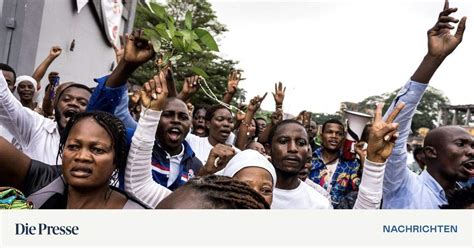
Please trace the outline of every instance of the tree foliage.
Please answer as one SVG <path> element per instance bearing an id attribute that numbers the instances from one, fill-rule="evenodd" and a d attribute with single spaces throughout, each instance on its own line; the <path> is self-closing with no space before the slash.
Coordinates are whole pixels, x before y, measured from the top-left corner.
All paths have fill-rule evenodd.
<path id="1" fill-rule="evenodd" d="M 165 6 L 152 2 L 149 7 L 139 3 L 137 7 L 135 23 L 135 28 L 144 29 L 146 37 L 151 39 L 152 43 L 160 46 L 164 62 L 170 60 L 173 64 L 177 88 L 181 89 L 184 78 L 193 74 L 204 76 L 210 88 L 219 99 L 227 88 L 227 77 L 231 70 L 235 68 L 238 62 L 222 58 L 213 51 L 218 51 L 217 40 L 228 29 L 218 21 L 215 13 L 210 3 L 204 0 L 169 0 Z M 156 72 L 153 61 L 149 61 L 134 72 L 130 81 L 135 84 L 141 84 L 151 78 Z M 201 90 L 192 99 L 192 103 L 215 104 L 215 101 L 206 95 Z M 235 99 L 242 98 L 245 93 L 242 89 L 238 89 L 233 100 L 235 105 Z"/>
<path id="2" fill-rule="evenodd" d="M 429 86 L 426 91 L 419 105 L 418 105 L 416 113 L 413 118 L 411 129 L 415 131 L 422 127 L 431 129 L 436 126 L 439 112 L 441 106 L 449 104 L 449 99 L 439 90 L 433 87 Z M 376 103 L 384 101 L 385 105 L 383 110 L 384 114 L 400 90 L 400 88 L 394 91 L 386 93 L 380 96 L 372 96 L 365 99 L 359 103 L 359 111 L 363 112 L 364 109 L 375 109 Z"/>
<path id="3" fill-rule="evenodd" d="M 311 118 L 311 120 L 315 121 L 318 125 L 322 125 L 325 122 L 331 119 L 336 119 L 342 121 L 342 116 L 337 114 L 319 113 L 312 113 Z"/>

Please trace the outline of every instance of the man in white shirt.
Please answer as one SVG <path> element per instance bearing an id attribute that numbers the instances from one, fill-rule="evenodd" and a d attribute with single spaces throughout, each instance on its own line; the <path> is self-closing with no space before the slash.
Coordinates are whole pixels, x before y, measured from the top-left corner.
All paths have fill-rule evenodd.
<path id="1" fill-rule="evenodd" d="M 0 73 L 0 123 L 19 143 L 24 153 L 34 160 L 37 160 L 50 165 L 62 162 L 60 157 L 56 162 L 60 138 L 60 132 L 65 126 L 70 117 L 77 113 L 85 111 L 88 103 L 91 92 L 85 85 L 74 83 L 67 83 L 58 91 L 54 102 L 56 121 L 47 118 L 27 108 L 24 108 L 8 89 L 6 80 L 2 73 Z"/>
<path id="2" fill-rule="evenodd" d="M 302 124 L 294 120 L 284 120 L 276 125 L 269 133 L 270 154 L 277 174 L 277 182 L 276 187 L 273 193 L 273 202 L 271 207 L 274 209 L 331 209 L 332 206 L 329 200 L 312 188 L 298 178 L 298 174 L 305 164 L 308 153 L 309 143 L 306 131 Z"/>

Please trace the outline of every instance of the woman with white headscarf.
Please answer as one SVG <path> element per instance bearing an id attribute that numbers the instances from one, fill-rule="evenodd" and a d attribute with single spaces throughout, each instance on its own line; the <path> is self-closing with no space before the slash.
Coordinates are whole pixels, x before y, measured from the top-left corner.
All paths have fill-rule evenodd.
<path id="1" fill-rule="evenodd" d="M 245 182 L 258 193 L 263 196 L 266 201 L 271 205 L 273 197 L 273 191 L 276 185 L 276 173 L 274 168 L 267 158 L 255 150 L 247 149 L 236 154 L 228 163 L 223 170 L 222 175 L 232 177 L 237 180 Z"/>
<path id="2" fill-rule="evenodd" d="M 24 107 L 29 108 L 37 112 L 40 112 L 41 110 L 38 106 L 37 102 L 36 102 L 38 94 L 37 89 L 37 81 L 33 78 L 29 76 L 24 75 L 22 76 L 17 77 L 15 84 L 14 93 L 15 97 L 19 100 Z"/>

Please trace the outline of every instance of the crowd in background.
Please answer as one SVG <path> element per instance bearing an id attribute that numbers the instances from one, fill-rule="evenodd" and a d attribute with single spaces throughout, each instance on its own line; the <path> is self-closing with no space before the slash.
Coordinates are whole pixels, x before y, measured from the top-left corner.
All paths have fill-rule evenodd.
<path id="1" fill-rule="evenodd" d="M 90 209 L 191 208 L 274 209 L 406 209 L 473 208 L 473 186 L 468 183 L 474 176 L 474 139 L 466 130 L 458 126 L 444 126 L 433 129 L 426 135 L 423 145 L 412 152 L 407 142 L 413 116 L 431 78 L 442 63 L 461 44 L 466 24 L 466 16 L 458 20 L 450 15 L 457 11 L 447 1 L 435 24 L 428 32 L 428 51 L 418 67 L 399 92 L 386 112 L 382 114 L 383 104 L 378 104 L 373 118 L 353 145 L 353 152 L 347 152 L 345 136 L 350 130 L 342 120 L 331 119 L 321 124 L 320 133 L 309 111 L 302 111 L 296 118 L 284 119 L 285 84 L 277 83 L 272 91 L 275 108 L 269 119 L 255 118 L 262 102 L 273 98 L 265 92 L 252 98 L 246 106 L 236 108 L 230 104 L 241 79 L 241 71 L 229 71 L 226 93 L 210 107 L 193 101 L 193 95 L 209 82 L 197 75 L 186 77 L 181 90 L 177 90 L 172 64 L 165 65 L 139 89 L 129 89 L 127 81 L 133 72 L 156 55 L 152 45 L 138 32 L 127 36 L 123 48 L 116 48 L 117 65 L 111 74 L 95 79 L 97 85 L 92 89 L 78 82 L 60 82 L 60 72 L 49 72 L 45 88 L 40 84 L 49 68 L 63 50 L 53 45 L 49 54 L 31 75 L 16 75 L 15 70 L 6 64 L 0 64 L 0 184 L 0 208 L 86 208 Z M 45 90 L 45 96 L 41 104 L 37 98 L 39 90 Z M 318 104 L 316 98 L 308 104 Z"/>

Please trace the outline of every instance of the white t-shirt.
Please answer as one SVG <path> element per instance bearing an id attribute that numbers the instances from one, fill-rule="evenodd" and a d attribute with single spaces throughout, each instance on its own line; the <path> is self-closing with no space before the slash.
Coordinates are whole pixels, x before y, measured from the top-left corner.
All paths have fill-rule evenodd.
<path id="1" fill-rule="evenodd" d="M 201 161 L 203 165 L 205 165 L 207 161 L 209 154 L 213 147 L 209 142 L 208 137 L 199 137 L 193 134 L 189 133 L 186 138 L 186 142 L 187 141 L 194 152 L 196 157 Z M 232 146 L 236 151 L 236 152 L 240 152 L 240 150 L 234 146 Z M 229 139 L 226 141 L 229 142 Z M 231 144 L 227 143 L 230 145 L 233 145 Z"/>
<path id="2" fill-rule="evenodd" d="M 304 182 L 312 188 L 316 190 L 319 193 L 325 197 L 329 200 L 330 200 L 330 196 L 329 192 L 326 191 L 323 187 L 309 179 L 308 177 Z"/>
<path id="3" fill-rule="evenodd" d="M 286 190 L 275 188 L 273 192 L 273 201 L 271 207 L 273 209 L 332 209 L 332 206 L 329 200 L 305 183 L 301 181 L 298 187 L 294 189 L 290 190 Z"/>
<path id="4" fill-rule="evenodd" d="M 12 139 L 13 139 L 13 135 L 5 128 L 3 127 L 1 123 L 0 124 L 0 137 L 2 137 L 7 140 L 7 141 L 11 143 Z"/>
<path id="5" fill-rule="evenodd" d="M 168 187 L 171 186 L 178 177 L 180 173 L 179 169 L 180 167 L 180 163 L 184 156 L 184 145 L 182 145 L 181 153 L 173 156 L 169 155 L 170 154 L 165 151 L 165 152 L 170 160 L 170 172 L 167 184 Z"/>

